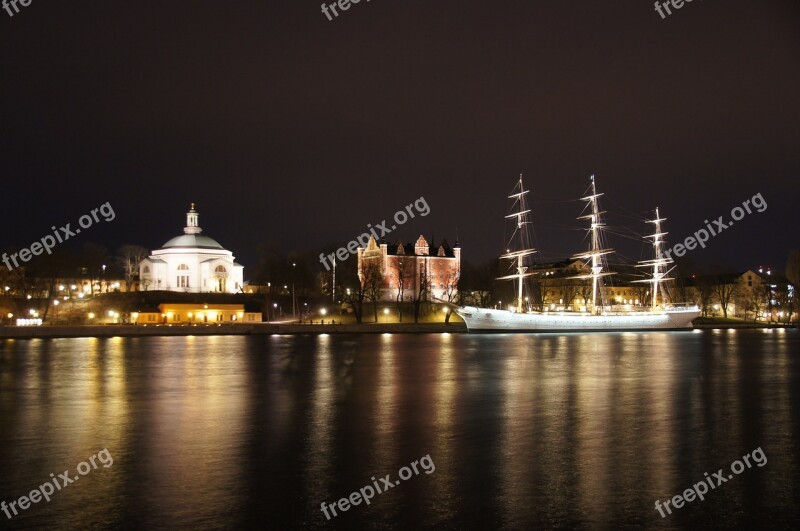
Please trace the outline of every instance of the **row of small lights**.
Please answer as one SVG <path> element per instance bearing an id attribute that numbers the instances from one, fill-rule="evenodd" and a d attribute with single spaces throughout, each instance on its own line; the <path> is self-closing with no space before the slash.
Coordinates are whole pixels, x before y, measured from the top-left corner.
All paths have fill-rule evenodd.
<path id="1" fill-rule="evenodd" d="M 81 298 L 85 295 L 83 294 L 91 291 L 91 286 L 85 285 L 82 290 L 78 293 L 78 297 Z M 118 289 L 122 286 L 119 282 L 115 282 L 110 286 L 114 289 Z M 70 290 L 74 291 L 78 290 L 78 286 L 74 285 L 70 285 Z M 60 284 L 59 291 L 62 292 L 66 290 L 66 286 Z M 11 290 L 10 286 L 5 286 L 4 289 L 7 292 Z M 31 300 L 32 296 L 31 295 L 27 295 L 27 299 Z M 68 300 L 68 297 L 64 295 L 64 300 Z"/>

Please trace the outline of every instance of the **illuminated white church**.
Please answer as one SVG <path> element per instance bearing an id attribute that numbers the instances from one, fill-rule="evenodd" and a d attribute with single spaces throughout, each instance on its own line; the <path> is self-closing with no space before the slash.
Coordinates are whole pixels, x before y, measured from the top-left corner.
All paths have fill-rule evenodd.
<path id="1" fill-rule="evenodd" d="M 187 223 L 183 234 L 171 239 L 139 264 L 140 289 L 144 291 L 163 290 L 196 293 L 214 292 L 223 293 L 237 293 L 242 291 L 243 281 L 243 266 L 235 262 L 232 253 L 224 248 L 214 239 L 200 234 L 202 230 L 198 224 L 199 215 L 193 202 L 187 216 Z"/>

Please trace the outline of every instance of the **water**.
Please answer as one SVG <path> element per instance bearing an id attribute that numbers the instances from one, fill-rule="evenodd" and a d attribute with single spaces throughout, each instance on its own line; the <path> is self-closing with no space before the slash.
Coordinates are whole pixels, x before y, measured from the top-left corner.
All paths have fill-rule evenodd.
<path id="1" fill-rule="evenodd" d="M 800 434 L 800 334 L 796 331 L 711 331 L 565 335 L 382 335 L 73 339 L 0 342 L 0 501 L 12 502 L 67 470 L 75 477 L 77 464 L 106 448 L 114 463 L 106 468 L 101 462 L 79 479 L 10 519 L 0 512 L 0 528 L 223 529 L 227 528 L 454 529 L 765 527 L 798 526 Z M 663 518 L 653 507 L 722 469 L 729 476 L 732 462 L 760 447 L 768 463 L 752 467 Z M 395 483 L 400 468 L 426 457 L 408 479 L 328 520 L 320 509 L 386 476 Z M 427 463 L 436 467 L 431 474 L 421 467 Z"/>

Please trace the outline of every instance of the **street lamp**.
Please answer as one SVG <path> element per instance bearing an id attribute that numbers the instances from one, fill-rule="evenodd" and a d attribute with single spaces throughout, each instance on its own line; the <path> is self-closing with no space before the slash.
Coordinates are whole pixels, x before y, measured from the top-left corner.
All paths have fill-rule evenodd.
<path id="1" fill-rule="evenodd" d="M 292 264 L 293 269 L 292 272 L 292 301 L 293 319 L 297 319 L 296 318 L 297 305 L 295 295 L 295 286 L 296 268 L 296 264 L 294 261 Z"/>

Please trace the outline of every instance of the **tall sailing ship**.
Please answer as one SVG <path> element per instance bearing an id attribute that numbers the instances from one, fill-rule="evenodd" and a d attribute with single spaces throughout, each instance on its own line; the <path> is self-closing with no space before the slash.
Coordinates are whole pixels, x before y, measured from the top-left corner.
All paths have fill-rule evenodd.
<path id="1" fill-rule="evenodd" d="M 508 251 L 499 258 L 511 261 L 513 273 L 497 279 L 515 282 L 516 301 L 508 309 L 482 308 L 467 306 L 454 309 L 465 321 L 469 331 L 588 331 L 682 329 L 691 328 L 691 321 L 700 315 L 698 306 L 675 303 L 667 304 L 664 295 L 659 305 L 660 285 L 669 279 L 667 268 L 673 258 L 662 256 L 663 236 L 661 225 L 665 218 L 660 218 L 657 207 L 655 211 L 655 219 L 648 221 L 654 225 L 654 233 L 647 236 L 652 239 L 654 259 L 639 262 L 636 266 L 649 268 L 650 278 L 633 281 L 651 283 L 649 307 L 618 309 L 604 302 L 602 279 L 614 273 L 605 270 L 605 257 L 614 251 L 609 248 L 603 248 L 601 232 L 603 225 L 598 199 L 602 194 L 597 193 L 593 174 L 588 195 L 581 199 L 587 203 L 588 214 L 577 218 L 590 220 L 590 249 L 571 258 L 584 261 L 588 269 L 586 274 L 575 275 L 567 278 L 591 283 L 591 304 L 582 307 L 581 311 L 555 310 L 534 310 L 530 308 L 525 292 L 526 279 L 541 273 L 529 264 L 529 258 L 537 252 L 531 245 L 528 217 L 531 211 L 527 206 L 526 197 L 529 191 L 524 188 L 521 176 L 511 196 L 513 212 L 505 217 L 516 222 Z"/>

